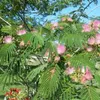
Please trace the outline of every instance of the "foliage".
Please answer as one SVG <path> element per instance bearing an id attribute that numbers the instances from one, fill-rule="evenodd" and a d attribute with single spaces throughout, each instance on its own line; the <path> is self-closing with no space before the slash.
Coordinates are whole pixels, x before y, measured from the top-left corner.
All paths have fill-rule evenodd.
<path id="1" fill-rule="evenodd" d="M 64 1 L 59 0 L 54 2 L 50 2 L 49 0 L 42 0 L 44 1 L 39 0 L 33 1 L 29 0 L 25 1 L 17 0 L 15 1 L 9 0 L 9 4 L 7 0 L 1 0 L 0 4 L 4 3 L 1 7 L 0 13 L 5 10 L 5 14 L 3 16 L 7 16 L 10 14 L 14 14 L 7 19 L 11 17 L 16 19 L 14 23 L 13 20 L 10 25 L 5 19 L 1 18 L 0 19 L 4 19 L 2 21 L 0 32 L 0 85 L 4 90 L 7 88 L 9 92 L 10 87 L 14 86 L 13 92 L 11 89 L 9 93 L 15 93 L 17 86 L 20 86 L 22 92 L 17 91 L 21 97 L 23 94 L 26 99 L 24 100 L 33 100 L 100 100 L 100 32 L 99 34 L 100 28 L 100 20 L 94 20 L 88 24 L 84 24 L 78 21 L 72 16 L 72 18 L 69 16 L 62 16 L 59 22 L 51 23 L 47 22 L 42 26 L 40 25 L 28 30 L 31 26 L 30 21 L 25 19 L 24 18 L 24 23 L 20 24 L 20 20 L 18 21 L 17 17 L 21 14 L 21 18 L 23 19 L 22 14 L 22 10 L 25 15 L 32 8 L 37 10 L 43 14 L 48 13 L 52 13 L 52 9 L 59 10 L 66 6 L 71 5 L 75 6 L 80 5 L 80 0 L 62 0 Z M 7 99 L 12 99 L 11 94 L 10 96 L 6 95 Z M 98 0 L 88 1 L 90 4 L 94 1 L 96 2 Z M 59 5 L 65 3 L 66 1 L 67 5 L 58 6 Z M 15 97 L 19 100 L 19 96 L 14 95 L 13 98 Z M 21 3 L 25 3 L 25 5 L 18 7 L 23 4 Z M 25 9 L 28 7 L 29 8 L 26 12 Z M 85 7 L 81 13 L 86 9 Z M 6 10 L 5 7 L 9 7 Z M 51 3 L 51 5 L 48 4 Z M 83 2 L 81 5 L 82 6 Z"/>

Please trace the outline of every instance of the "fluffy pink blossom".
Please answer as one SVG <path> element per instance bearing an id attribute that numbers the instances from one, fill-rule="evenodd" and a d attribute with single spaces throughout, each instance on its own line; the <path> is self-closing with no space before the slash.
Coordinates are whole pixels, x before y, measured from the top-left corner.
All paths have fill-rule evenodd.
<path id="1" fill-rule="evenodd" d="M 100 20 L 94 20 L 93 22 L 93 26 L 94 30 L 97 30 L 95 31 L 99 30 L 100 26 Z"/>
<path id="2" fill-rule="evenodd" d="M 95 35 L 95 44 L 98 44 L 96 45 L 100 44 L 100 34 L 99 33 Z"/>
<path id="3" fill-rule="evenodd" d="M 26 34 L 26 30 L 19 30 L 17 33 L 17 35 L 22 35 Z"/>
<path id="4" fill-rule="evenodd" d="M 95 42 L 95 44 L 99 45 L 100 43 L 100 39 L 96 39 Z"/>
<path id="5" fill-rule="evenodd" d="M 19 45 L 21 46 L 19 47 L 23 47 L 25 45 L 24 41 L 21 41 Z"/>
<path id="6" fill-rule="evenodd" d="M 60 57 L 58 56 L 57 55 L 54 59 L 55 63 L 56 62 L 60 61 Z"/>
<path id="7" fill-rule="evenodd" d="M 65 53 L 66 49 L 67 48 L 63 45 L 59 44 L 57 47 L 57 50 L 58 54 L 61 54 Z"/>
<path id="8" fill-rule="evenodd" d="M 89 69 L 87 67 L 86 70 L 84 77 L 88 80 L 92 80 L 93 77 Z"/>
<path id="9" fill-rule="evenodd" d="M 51 29 L 53 30 L 59 26 L 58 22 L 54 22 L 56 23 L 52 23 Z"/>
<path id="10" fill-rule="evenodd" d="M 100 33 L 97 33 L 95 36 L 96 39 L 100 39 Z"/>
<path id="11" fill-rule="evenodd" d="M 72 22 L 73 22 L 73 19 L 69 17 L 68 16 L 67 21 Z"/>
<path id="12" fill-rule="evenodd" d="M 86 81 L 94 79 L 93 78 L 93 77 L 89 69 L 87 67 L 84 75 L 83 75 L 81 79 L 81 83 L 85 83 Z"/>
<path id="13" fill-rule="evenodd" d="M 11 37 L 13 36 L 5 36 L 3 39 L 3 43 L 7 43 L 6 44 L 12 43 L 13 38 Z"/>
<path id="14" fill-rule="evenodd" d="M 90 46 L 85 49 L 89 52 L 93 51 L 93 47 Z"/>
<path id="15" fill-rule="evenodd" d="M 66 17 L 64 17 L 60 20 L 65 21 L 66 21 Z"/>
<path id="16" fill-rule="evenodd" d="M 94 37 L 90 37 L 88 40 L 88 44 L 90 45 L 94 45 L 95 43 L 95 38 Z"/>
<path id="17" fill-rule="evenodd" d="M 92 29 L 90 25 L 89 24 L 85 24 L 81 27 L 83 28 L 82 32 L 90 32 Z"/>
<path id="18" fill-rule="evenodd" d="M 74 73 L 75 71 L 74 67 L 68 67 L 67 69 L 66 67 L 65 73 L 68 75 L 70 75 Z"/>

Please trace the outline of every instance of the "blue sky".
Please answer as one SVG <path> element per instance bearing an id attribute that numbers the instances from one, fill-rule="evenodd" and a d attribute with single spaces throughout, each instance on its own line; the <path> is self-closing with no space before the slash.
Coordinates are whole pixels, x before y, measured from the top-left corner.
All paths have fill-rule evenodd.
<path id="1" fill-rule="evenodd" d="M 89 8 L 85 10 L 86 14 L 89 14 L 87 15 L 91 17 L 93 16 L 97 17 L 95 16 L 100 16 L 100 0 L 98 0 L 98 4 L 97 5 L 93 3 L 92 2 L 91 6 L 87 7 Z M 57 17 L 60 15 L 66 15 L 70 12 L 73 11 L 73 8 L 71 7 L 67 8 L 66 8 L 62 10 L 62 11 L 57 13 L 56 16 L 51 16 L 51 15 L 45 18 L 45 20 L 53 21 L 57 21 Z M 88 20 L 84 18 L 85 19 L 82 18 L 83 21 L 88 22 L 90 20 Z M 75 8 L 74 7 L 74 9 L 75 9 Z M 76 7 L 76 9 L 77 9 L 77 8 Z"/>

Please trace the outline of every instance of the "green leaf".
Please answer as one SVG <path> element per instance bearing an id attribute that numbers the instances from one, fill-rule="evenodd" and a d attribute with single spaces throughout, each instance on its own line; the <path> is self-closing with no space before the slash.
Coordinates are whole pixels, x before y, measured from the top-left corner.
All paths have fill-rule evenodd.
<path id="1" fill-rule="evenodd" d="M 73 96 L 73 94 L 72 94 L 74 90 L 74 87 L 69 87 L 65 89 L 60 96 L 59 100 L 72 100 Z"/>
<path id="2" fill-rule="evenodd" d="M 84 87 L 81 92 L 80 98 L 82 99 L 80 100 L 100 100 L 100 97 L 98 93 L 97 93 L 95 88 L 93 87 Z"/>
<path id="3" fill-rule="evenodd" d="M 45 67 L 46 69 L 47 65 L 48 64 L 45 64 L 41 65 L 38 67 L 32 70 L 27 76 L 27 77 L 30 81 L 35 78 L 38 74 L 44 70 Z"/>
<path id="4" fill-rule="evenodd" d="M 1 30 L 2 32 L 7 33 L 11 35 L 15 33 L 16 31 L 15 25 L 14 27 L 10 26 L 3 26 Z"/>
<path id="5" fill-rule="evenodd" d="M 91 54 L 87 53 L 80 53 L 82 54 L 77 54 L 72 56 L 68 61 L 70 61 L 72 66 L 78 66 L 76 67 L 81 66 L 85 66 L 86 67 L 87 66 L 94 69 L 95 67 L 94 68 L 95 64 L 95 61 Z"/>
<path id="6" fill-rule="evenodd" d="M 44 71 L 42 78 L 41 76 L 40 86 L 38 90 L 37 96 L 36 96 L 38 99 L 38 96 L 44 98 L 44 99 L 47 98 L 52 97 L 52 95 L 54 95 L 58 88 L 60 76 L 60 68 L 57 66 L 53 68 L 48 70 L 45 72 Z"/>
<path id="7" fill-rule="evenodd" d="M 0 58 L 2 58 L 7 59 L 8 57 L 9 55 L 9 57 L 13 54 L 14 54 L 16 46 L 13 42 L 12 44 L 4 44 L 0 49 Z"/>

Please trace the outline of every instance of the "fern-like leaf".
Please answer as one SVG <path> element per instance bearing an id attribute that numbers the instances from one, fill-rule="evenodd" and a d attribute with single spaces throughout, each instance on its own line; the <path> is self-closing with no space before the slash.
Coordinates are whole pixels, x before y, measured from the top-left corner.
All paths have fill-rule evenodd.
<path id="1" fill-rule="evenodd" d="M 36 77 L 40 72 L 44 70 L 45 67 L 47 67 L 47 63 L 42 65 L 41 65 L 38 67 L 32 70 L 27 76 L 27 77 L 30 81 Z"/>
<path id="2" fill-rule="evenodd" d="M 0 58 L 3 59 L 8 59 L 8 57 L 10 57 L 13 53 L 14 55 L 14 53 L 16 46 L 13 42 L 12 44 L 4 44 L 0 49 Z"/>
<path id="3" fill-rule="evenodd" d="M 84 87 L 81 92 L 81 96 L 80 94 L 81 100 L 100 100 L 100 97 L 98 93 L 97 93 L 95 88 L 93 87 Z"/>
<path id="4" fill-rule="evenodd" d="M 41 76 L 40 86 L 38 90 L 37 96 L 38 94 L 37 98 L 40 97 L 45 99 L 51 97 L 54 93 L 55 95 L 55 93 L 57 90 L 59 82 L 60 74 L 60 68 L 57 66 L 53 68 L 48 70 L 45 72 L 44 71 L 42 78 Z"/>

